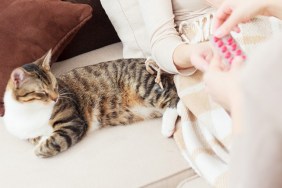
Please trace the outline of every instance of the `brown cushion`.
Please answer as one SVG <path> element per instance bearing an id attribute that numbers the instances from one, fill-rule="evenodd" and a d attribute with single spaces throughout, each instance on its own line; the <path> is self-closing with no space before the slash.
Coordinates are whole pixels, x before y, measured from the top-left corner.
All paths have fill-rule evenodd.
<path id="1" fill-rule="evenodd" d="M 58 59 L 59 61 L 67 59 L 78 55 L 84 53 L 115 43 L 120 41 L 120 40 L 106 13 L 105 12 L 99 0 L 65 0 L 75 3 L 85 3 L 90 5 L 94 9 L 93 16 L 79 31 L 73 39 L 67 46 L 62 53 Z"/>
<path id="2" fill-rule="evenodd" d="M 4 114 L 4 105 L 1 101 L 0 103 L 0 115 L 3 116 Z"/>
<path id="3" fill-rule="evenodd" d="M 12 70 L 17 67 L 35 60 L 39 58 L 51 48 L 53 49 L 53 55 L 52 60 L 56 60 L 64 48 L 70 41 L 85 22 L 91 18 L 92 8 L 87 5 L 69 3 L 58 0 L 2 0 L 0 7 L 0 81 L 0 103 L 4 101 L 2 100 L 6 85 Z"/>

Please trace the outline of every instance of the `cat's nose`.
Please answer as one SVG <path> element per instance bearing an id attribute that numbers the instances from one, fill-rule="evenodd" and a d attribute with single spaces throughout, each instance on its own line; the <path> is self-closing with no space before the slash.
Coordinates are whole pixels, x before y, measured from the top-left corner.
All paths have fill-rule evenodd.
<path id="1" fill-rule="evenodd" d="M 57 101 L 59 97 L 59 95 L 55 93 L 51 93 L 53 94 L 50 94 L 50 99 L 55 102 L 57 102 Z"/>
<path id="2" fill-rule="evenodd" d="M 58 97 L 54 98 L 51 99 L 55 102 L 59 101 L 58 100 Z"/>
<path id="3" fill-rule="evenodd" d="M 58 98 L 59 97 L 51 97 L 51 100 L 55 102 L 57 102 Z"/>

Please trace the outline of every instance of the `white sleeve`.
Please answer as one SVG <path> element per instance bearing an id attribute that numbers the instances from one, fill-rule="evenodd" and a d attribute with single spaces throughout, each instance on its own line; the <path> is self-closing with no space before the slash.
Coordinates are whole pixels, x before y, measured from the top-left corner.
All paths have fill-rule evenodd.
<path id="1" fill-rule="evenodd" d="M 161 69 L 169 73 L 176 74 L 181 73 L 177 69 L 173 61 L 173 54 L 176 47 L 183 43 L 181 38 L 179 34 L 175 28 L 174 16 L 173 11 L 172 4 L 171 0 L 138 0 L 139 4 L 148 34 L 150 38 L 151 52 L 153 57 Z M 189 71 L 189 69 L 182 72 L 185 74 L 194 70 Z"/>

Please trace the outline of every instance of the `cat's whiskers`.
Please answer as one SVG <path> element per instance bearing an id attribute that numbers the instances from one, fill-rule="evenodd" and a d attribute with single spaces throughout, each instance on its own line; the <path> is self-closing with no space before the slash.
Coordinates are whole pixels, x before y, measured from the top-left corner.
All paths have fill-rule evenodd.
<path id="1" fill-rule="evenodd" d="M 67 93 L 64 91 L 68 91 L 64 89 L 61 89 L 58 91 L 60 95 L 63 94 L 69 94 L 73 95 L 73 93 Z"/>
<path id="2" fill-rule="evenodd" d="M 73 95 L 72 93 L 64 93 L 60 94 L 60 96 L 64 96 Z"/>
<path id="3" fill-rule="evenodd" d="M 68 97 L 64 95 L 62 96 L 61 94 L 58 98 L 58 102 L 60 99 L 68 99 L 75 103 L 77 105 L 78 105 L 77 101 L 74 99 L 70 97 Z"/>
<path id="4" fill-rule="evenodd" d="M 59 99 L 68 99 L 73 100 L 71 97 L 63 96 L 61 96 L 60 94 Z"/>

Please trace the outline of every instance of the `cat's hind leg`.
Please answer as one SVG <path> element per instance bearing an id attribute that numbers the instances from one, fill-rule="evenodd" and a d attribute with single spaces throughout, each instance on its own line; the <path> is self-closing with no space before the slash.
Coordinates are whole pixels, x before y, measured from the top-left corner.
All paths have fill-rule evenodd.
<path id="1" fill-rule="evenodd" d="M 175 127 L 176 121 L 178 117 L 177 108 L 167 108 L 164 113 L 162 119 L 162 128 L 161 133 L 162 131 L 163 136 L 167 137 L 171 137 L 175 131 Z"/>

